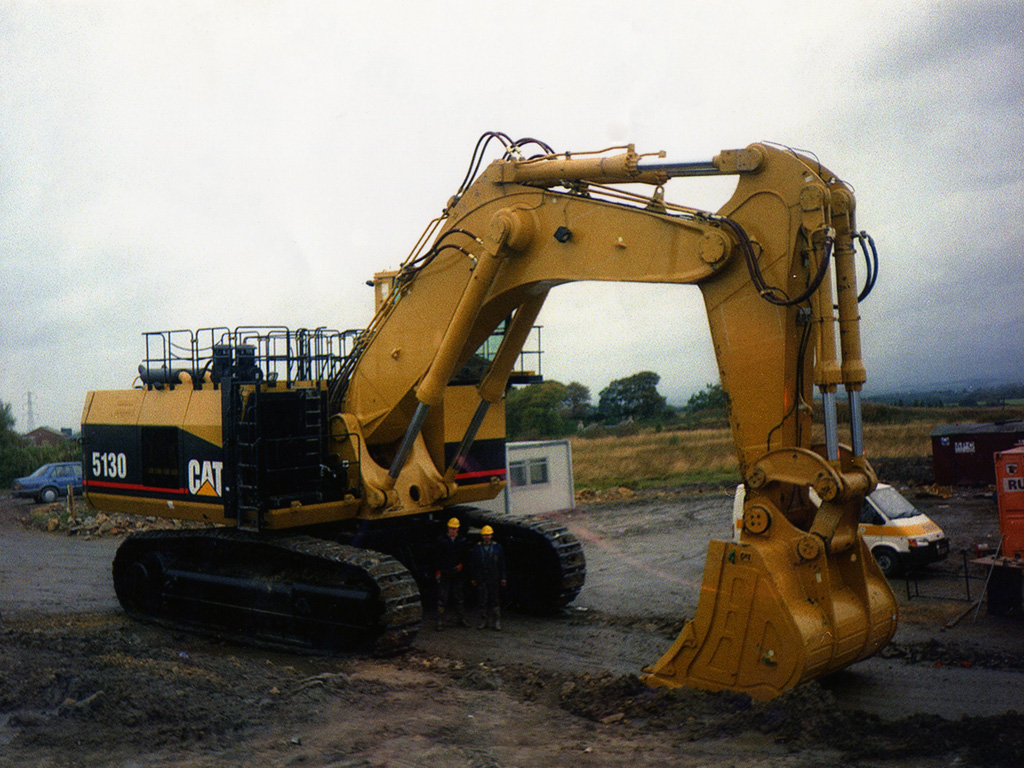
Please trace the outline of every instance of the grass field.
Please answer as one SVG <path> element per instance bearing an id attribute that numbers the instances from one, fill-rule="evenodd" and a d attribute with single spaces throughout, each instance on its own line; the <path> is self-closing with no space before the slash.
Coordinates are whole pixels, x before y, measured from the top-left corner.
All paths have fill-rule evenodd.
<path id="1" fill-rule="evenodd" d="M 642 430 L 635 435 L 572 439 L 573 463 L 576 489 L 601 489 L 618 486 L 633 488 L 709 483 L 722 484 L 738 482 L 740 477 L 730 432 L 727 428 L 702 428 L 673 431 Z M 982 409 L 918 409 L 893 407 L 888 410 L 886 422 L 866 423 L 864 427 L 866 452 L 869 458 L 908 459 L 931 457 L 931 432 L 937 424 L 998 421 L 1009 419 L 1024 419 L 1024 407 L 1003 408 L 987 413 Z M 823 435 L 816 433 L 816 439 L 823 441 Z"/>

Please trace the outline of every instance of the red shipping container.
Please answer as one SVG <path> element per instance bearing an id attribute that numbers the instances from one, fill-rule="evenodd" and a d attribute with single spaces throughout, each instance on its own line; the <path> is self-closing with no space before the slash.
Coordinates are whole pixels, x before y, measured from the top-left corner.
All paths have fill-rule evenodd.
<path id="1" fill-rule="evenodd" d="M 1009 450 L 1024 442 L 1024 420 L 995 423 L 938 425 L 931 432 L 934 480 L 938 485 L 990 485 L 995 483 L 994 470 L 994 457 L 997 452 Z"/>
<path id="2" fill-rule="evenodd" d="M 1001 552 L 1004 557 L 1024 558 L 1024 446 L 1000 452 L 995 454 L 995 465 L 996 483 L 1002 542 Z"/>

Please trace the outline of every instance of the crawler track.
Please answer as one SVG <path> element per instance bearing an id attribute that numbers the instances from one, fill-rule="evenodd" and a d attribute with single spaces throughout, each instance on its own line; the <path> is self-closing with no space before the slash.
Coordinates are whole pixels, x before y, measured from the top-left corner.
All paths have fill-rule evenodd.
<path id="1" fill-rule="evenodd" d="M 440 513 L 391 520 L 358 529 L 349 528 L 323 531 L 325 538 L 336 538 L 356 546 L 386 552 L 404 564 L 418 578 L 429 605 L 434 587 L 433 573 L 434 551 L 438 538 L 444 535 L 446 520 L 454 515 L 461 521 L 463 533 L 471 543 L 479 539 L 478 530 L 487 523 L 495 529 L 495 538 L 504 548 L 509 581 L 504 594 L 506 603 L 531 613 L 545 614 L 557 611 L 574 600 L 582 589 L 586 573 L 585 557 L 579 540 L 562 524 L 539 517 L 517 516 L 466 506 L 448 507 Z"/>
<path id="2" fill-rule="evenodd" d="M 586 571 L 585 557 L 579 540 L 566 528 L 556 522 L 539 517 L 522 517 L 475 508 L 464 507 L 450 510 L 468 526 L 481 527 L 486 524 L 494 527 L 496 539 L 503 544 L 509 573 L 507 597 L 510 602 L 527 611 L 538 613 L 548 613 L 556 611 L 572 602 L 578 595 L 585 581 Z"/>
<path id="3" fill-rule="evenodd" d="M 134 617 L 174 628 L 210 633 L 249 644 L 290 649 L 359 649 L 385 654 L 408 648 L 420 626 L 421 612 L 419 590 L 407 568 L 388 555 L 305 536 L 278 537 L 226 529 L 196 531 L 159 531 L 132 535 L 119 548 L 113 564 L 114 589 L 124 609 Z"/>

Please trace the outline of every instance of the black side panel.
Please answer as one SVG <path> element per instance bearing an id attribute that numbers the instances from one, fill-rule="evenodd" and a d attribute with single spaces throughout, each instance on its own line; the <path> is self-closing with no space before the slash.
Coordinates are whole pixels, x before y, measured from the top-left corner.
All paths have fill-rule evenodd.
<path id="1" fill-rule="evenodd" d="M 85 424 L 82 432 L 84 480 L 88 489 L 98 492 L 145 498 L 163 498 L 220 504 L 223 490 L 223 462 L 221 448 L 175 427 Z"/>
<path id="2" fill-rule="evenodd" d="M 461 465 L 457 470 L 456 481 L 461 485 L 487 484 L 494 478 L 501 481 L 506 480 L 505 449 L 505 440 L 501 438 L 475 440 Z M 452 442 L 445 445 L 445 465 L 449 466 L 459 447 L 458 443 Z"/>
<path id="3" fill-rule="evenodd" d="M 262 389 L 247 404 L 238 431 L 239 473 L 253 478 L 261 510 L 285 507 L 294 501 L 309 504 L 337 500 L 354 491 L 348 486 L 348 473 L 327 450 L 327 392 L 319 389 L 269 389 Z M 247 446 L 246 434 L 256 435 L 254 445 Z"/>
<path id="4" fill-rule="evenodd" d="M 141 457 L 142 484 L 148 487 L 174 489 L 182 487 L 180 480 L 180 466 L 178 430 L 174 427 L 158 426 L 141 426 L 139 430 Z"/>

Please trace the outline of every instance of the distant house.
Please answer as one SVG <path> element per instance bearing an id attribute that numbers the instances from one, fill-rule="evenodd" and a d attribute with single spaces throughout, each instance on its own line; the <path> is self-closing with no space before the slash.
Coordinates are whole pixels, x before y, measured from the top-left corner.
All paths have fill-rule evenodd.
<path id="1" fill-rule="evenodd" d="M 931 433 L 933 464 L 935 482 L 940 485 L 990 485 L 995 483 L 994 453 L 1006 450 L 1024 442 L 1024 420 L 998 423 L 938 425 Z"/>
<path id="2" fill-rule="evenodd" d="M 24 435 L 24 439 L 33 446 L 52 446 L 60 444 L 68 440 L 69 436 L 46 427 L 39 427 Z"/>

